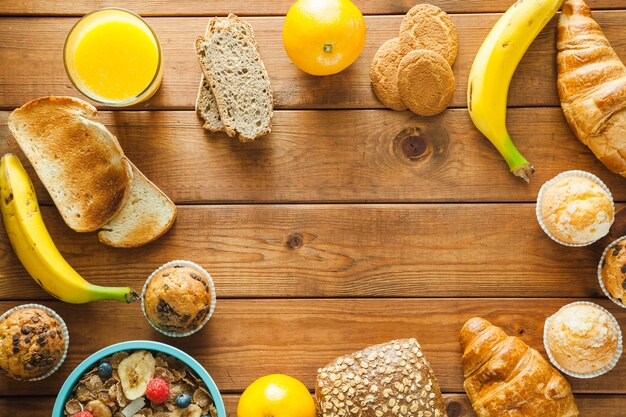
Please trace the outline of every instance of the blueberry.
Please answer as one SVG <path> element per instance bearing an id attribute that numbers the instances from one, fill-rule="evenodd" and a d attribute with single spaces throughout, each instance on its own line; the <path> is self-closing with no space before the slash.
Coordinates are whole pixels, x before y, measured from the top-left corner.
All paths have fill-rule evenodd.
<path id="1" fill-rule="evenodd" d="M 190 405 L 191 401 L 191 397 L 187 394 L 182 393 L 184 394 L 177 395 L 179 396 L 176 399 L 176 406 L 180 407 L 181 408 L 186 408 Z"/>
<path id="2" fill-rule="evenodd" d="M 99 375 L 103 378 L 108 379 L 112 374 L 112 369 L 113 371 L 111 364 L 107 362 L 104 362 L 99 365 L 98 370 Z"/>

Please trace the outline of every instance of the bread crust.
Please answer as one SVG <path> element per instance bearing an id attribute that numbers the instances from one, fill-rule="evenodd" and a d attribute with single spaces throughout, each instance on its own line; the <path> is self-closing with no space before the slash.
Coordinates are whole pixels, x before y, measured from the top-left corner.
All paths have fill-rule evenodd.
<path id="1" fill-rule="evenodd" d="M 97 230 L 118 214 L 127 200 L 133 175 L 131 165 L 123 156 L 123 152 L 115 136 L 108 131 L 105 126 L 94 120 L 98 113 L 94 106 L 77 98 L 48 96 L 31 101 L 12 112 L 8 121 L 9 128 L 20 147 L 34 168 L 45 187 L 48 191 L 67 225 L 79 232 L 87 232 Z"/>

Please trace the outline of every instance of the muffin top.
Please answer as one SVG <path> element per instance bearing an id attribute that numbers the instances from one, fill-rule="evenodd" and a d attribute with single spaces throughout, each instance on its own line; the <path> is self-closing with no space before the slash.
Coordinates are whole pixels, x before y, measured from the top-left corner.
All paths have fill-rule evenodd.
<path id="1" fill-rule="evenodd" d="M 580 175 L 569 175 L 558 178 L 547 186 L 543 193 L 541 203 L 541 216 L 546 227 L 554 237 L 566 243 L 579 244 L 589 243 L 599 239 L 607 234 L 614 219 L 614 214 L 612 200 L 610 196 L 601 185 L 590 179 Z"/>
<path id="2" fill-rule="evenodd" d="M 12 377 L 19 379 L 29 379 L 43 376 L 56 366 L 63 357 L 65 352 L 66 342 L 63 336 L 63 327 L 57 319 L 42 309 L 36 308 L 25 308 L 14 311 L 0 322 L 0 368 Z"/>
<path id="3" fill-rule="evenodd" d="M 602 369 L 612 361 L 618 351 L 619 331 L 611 315 L 597 306 L 586 304 L 572 304 L 563 308 L 551 317 L 547 334 L 547 345 L 553 358 L 559 366 L 570 372 L 582 374 L 590 374 Z"/>
<path id="4" fill-rule="evenodd" d="M 606 290 L 610 293 L 613 298 L 626 305 L 626 238 L 622 238 L 611 247 L 607 252 L 603 260 L 601 267 L 601 276 Z"/>
<path id="5" fill-rule="evenodd" d="M 211 287 L 203 272 L 189 266 L 181 266 L 177 265 L 165 268 L 155 275 L 148 285 L 144 295 L 144 306 L 147 317 L 153 325 L 166 332 L 183 333 L 196 329 L 203 322 L 210 310 L 212 299 Z"/>

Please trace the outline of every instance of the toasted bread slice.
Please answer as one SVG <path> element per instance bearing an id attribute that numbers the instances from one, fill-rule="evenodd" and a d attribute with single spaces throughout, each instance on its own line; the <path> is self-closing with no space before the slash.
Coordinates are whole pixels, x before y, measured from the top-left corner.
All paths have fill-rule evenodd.
<path id="1" fill-rule="evenodd" d="M 104 226 L 98 233 L 99 240 L 106 245 L 124 248 L 142 246 L 155 240 L 170 229 L 176 218 L 176 206 L 160 189 L 144 176 L 135 165 L 131 163 L 133 170 L 133 179 L 129 198 L 119 214 Z"/>
<path id="2" fill-rule="evenodd" d="M 219 111 L 226 133 L 230 136 L 238 135 L 241 141 L 251 141 L 268 134 L 271 130 L 271 120 L 273 112 L 273 99 L 268 75 L 254 43 L 249 37 L 231 25 L 222 26 L 216 25 L 207 37 L 200 35 L 196 41 L 196 51 L 201 67 L 215 97 Z"/>
<path id="3" fill-rule="evenodd" d="M 198 93 L 195 108 L 196 112 L 200 118 L 204 120 L 204 129 L 214 132 L 224 131 L 224 125 L 220 117 L 219 111 L 215 97 L 203 73 L 202 74 Z M 250 38 L 252 42 L 256 45 L 252 28 L 248 22 L 240 19 L 235 14 L 229 14 L 227 19 L 215 17 L 209 21 L 205 32 L 205 36 L 210 35 L 216 27 L 223 27 L 229 25 L 237 29 Z"/>
<path id="4" fill-rule="evenodd" d="M 10 114 L 7 125 L 20 147 L 34 168 L 38 176 L 47 190 L 68 226 L 79 232 L 87 232 L 97 230 L 118 214 L 127 200 L 133 176 L 131 165 L 123 155 L 123 152 L 115 136 L 109 132 L 105 126 L 94 120 L 97 115 L 97 110 L 87 102 L 71 97 L 44 97 L 27 103 Z"/>

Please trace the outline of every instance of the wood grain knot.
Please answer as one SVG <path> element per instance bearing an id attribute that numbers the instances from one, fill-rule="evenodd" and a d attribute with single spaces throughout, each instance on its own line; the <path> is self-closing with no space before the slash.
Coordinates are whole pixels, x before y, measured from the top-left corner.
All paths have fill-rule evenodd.
<path id="1" fill-rule="evenodd" d="M 465 410 L 462 404 L 456 401 L 451 401 L 446 404 L 446 409 L 448 417 L 461 417 L 465 414 Z"/>
<path id="2" fill-rule="evenodd" d="M 422 157 L 427 156 L 430 151 L 430 141 L 428 135 L 418 127 L 413 128 L 404 129 L 396 136 L 396 140 L 404 157 L 413 160 L 418 159 Z"/>
<path id="3" fill-rule="evenodd" d="M 427 125 L 405 128 L 396 135 L 394 142 L 396 153 L 400 158 L 411 163 L 418 161 L 425 160 L 430 156 L 440 159 L 445 156 L 448 146 L 448 137 L 447 132 L 443 127 Z"/>
<path id="4" fill-rule="evenodd" d="M 303 238 L 301 234 L 297 233 L 293 233 L 288 237 L 287 242 L 287 244 L 288 248 L 293 249 L 297 249 L 303 246 Z"/>

